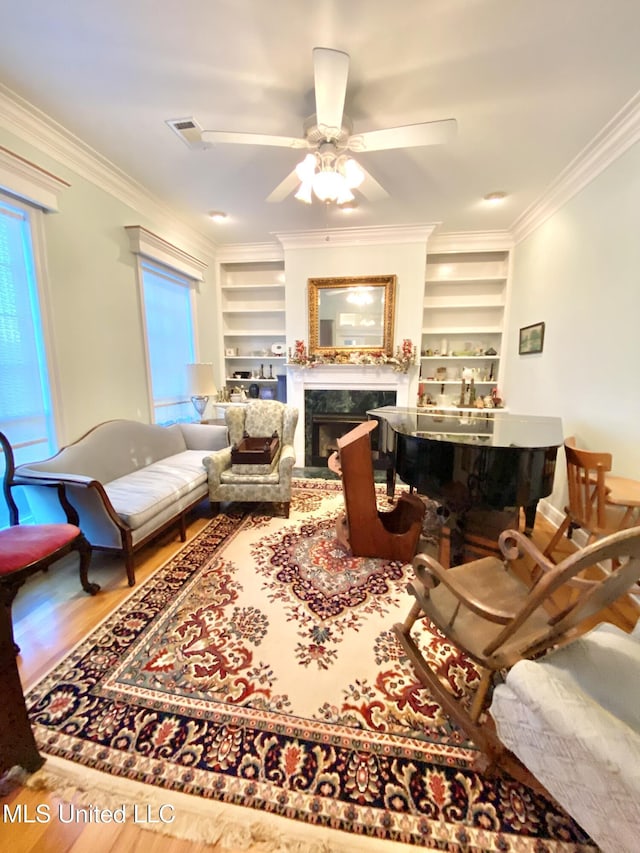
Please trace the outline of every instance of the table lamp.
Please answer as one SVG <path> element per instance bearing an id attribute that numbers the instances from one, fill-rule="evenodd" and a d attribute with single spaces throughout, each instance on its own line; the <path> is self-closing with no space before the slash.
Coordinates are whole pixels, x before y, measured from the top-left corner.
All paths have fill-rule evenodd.
<path id="1" fill-rule="evenodd" d="M 214 380 L 213 369 L 213 363 L 192 363 L 187 365 L 187 373 L 189 392 L 191 396 L 191 400 L 201 420 L 210 397 L 217 397 L 217 391 Z"/>

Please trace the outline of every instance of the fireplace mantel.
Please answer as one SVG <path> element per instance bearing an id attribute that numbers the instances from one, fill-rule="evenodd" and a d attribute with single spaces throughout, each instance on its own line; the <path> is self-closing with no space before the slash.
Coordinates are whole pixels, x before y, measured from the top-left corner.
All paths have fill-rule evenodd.
<path id="1" fill-rule="evenodd" d="M 417 366 L 411 367 L 408 373 L 394 371 L 393 366 L 388 364 L 352 364 L 321 364 L 305 367 L 293 364 L 287 364 L 287 402 L 297 408 L 299 413 L 299 420 L 294 442 L 296 457 L 296 466 L 300 467 L 304 466 L 305 450 L 305 428 L 304 419 L 305 407 L 304 392 L 308 389 L 340 390 L 345 389 L 374 390 L 394 390 L 396 394 L 396 405 L 401 406 L 410 406 L 409 396 L 412 374 L 418 370 Z"/>

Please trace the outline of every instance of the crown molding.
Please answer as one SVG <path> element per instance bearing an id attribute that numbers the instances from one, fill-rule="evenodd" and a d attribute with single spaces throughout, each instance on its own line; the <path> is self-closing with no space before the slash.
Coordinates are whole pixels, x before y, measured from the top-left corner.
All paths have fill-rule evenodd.
<path id="1" fill-rule="evenodd" d="M 436 252 L 442 253 L 464 251 L 470 252 L 477 251 L 489 251 L 510 250 L 514 244 L 514 240 L 510 231 L 504 230 L 494 230 L 492 231 L 458 232 L 453 232 L 434 235 L 429 241 L 427 248 L 428 254 Z"/>
<path id="2" fill-rule="evenodd" d="M 149 191 L 106 158 L 44 113 L 0 83 L 0 112 L 3 126 L 20 138 L 130 207 L 137 213 L 159 222 L 168 230 L 179 230 L 186 240 L 198 250 L 208 254 L 215 254 L 218 246 L 212 239 L 177 217 L 169 205 Z"/>
<path id="3" fill-rule="evenodd" d="M 587 185 L 597 177 L 612 163 L 640 139 L 640 92 L 637 92 L 625 105 L 580 152 L 548 187 L 541 197 L 515 220 L 510 229 L 515 243 L 522 241 Z"/>
<path id="4" fill-rule="evenodd" d="M 277 243 L 264 243 L 244 244 L 240 243 L 232 244 L 219 244 L 216 254 L 216 261 L 221 263 L 267 261 L 277 262 L 283 260 L 284 256 L 282 246 Z"/>
<path id="5" fill-rule="evenodd" d="M 183 274 L 193 280 L 201 281 L 204 279 L 203 272 L 207 267 L 206 263 L 190 255 L 142 226 L 133 225 L 125 227 L 129 240 L 131 250 L 134 254 L 138 254 L 160 263 Z"/>
<path id="6" fill-rule="evenodd" d="M 285 249 L 329 248 L 355 246 L 390 244 L 426 243 L 438 223 L 433 224 L 343 228 L 345 229 L 326 229 L 273 233 Z"/>
<path id="7" fill-rule="evenodd" d="M 62 191 L 71 186 L 68 182 L 0 145 L 0 189 L 4 190 L 10 194 L 31 203 L 47 212 L 57 212 L 59 208 L 59 197 Z"/>
<path id="8" fill-rule="evenodd" d="M 272 234 L 285 249 L 373 245 L 383 243 L 409 243 L 430 241 L 429 251 L 453 251 L 457 249 L 510 248 L 527 237 L 640 139 L 640 92 L 638 92 L 569 164 L 534 203 L 517 218 L 506 232 L 464 232 L 430 236 L 439 223 L 411 226 L 390 226 L 285 232 Z M 3 126 L 20 138 L 141 214 L 161 223 L 168 230 L 177 231 L 197 250 L 220 259 L 243 260 L 280 260 L 279 248 L 270 244 L 217 244 L 209 235 L 178 218 L 168 205 L 92 148 L 0 82 L 0 112 Z M 51 186 L 40 202 L 34 197 L 35 203 L 47 210 L 57 210 L 57 202 L 49 193 Z M 0 186 L 5 184 L 2 167 L 7 165 L 0 155 Z M 43 179 L 48 173 L 35 164 L 31 164 Z M 481 241 L 495 239 L 496 245 Z M 4 149 L 6 155 L 21 158 Z M 7 186 L 12 195 L 19 194 Z"/>

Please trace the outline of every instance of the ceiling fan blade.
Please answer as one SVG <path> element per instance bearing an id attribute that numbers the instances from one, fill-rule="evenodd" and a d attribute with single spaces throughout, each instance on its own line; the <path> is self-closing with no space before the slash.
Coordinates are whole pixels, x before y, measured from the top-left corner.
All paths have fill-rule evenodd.
<path id="1" fill-rule="evenodd" d="M 347 146 L 351 151 L 364 152 L 425 146 L 445 143 L 453 139 L 457 130 L 457 123 L 455 119 L 436 121 L 366 132 L 361 134 L 352 135 L 347 142 Z"/>
<path id="2" fill-rule="evenodd" d="M 388 193 L 376 179 L 359 163 L 358 164 L 364 175 L 364 179 L 357 189 L 368 201 L 379 201 L 388 197 Z"/>
<path id="3" fill-rule="evenodd" d="M 308 144 L 306 139 L 300 138 L 253 133 L 237 132 L 230 132 L 210 130 L 203 130 L 201 135 L 203 143 L 212 144 L 222 143 L 233 144 L 243 144 L 293 148 L 307 148 Z"/>
<path id="4" fill-rule="evenodd" d="M 266 199 L 267 202 L 281 202 L 290 194 L 300 186 L 300 178 L 297 176 L 295 168 L 285 178 L 270 194 Z"/>
<path id="5" fill-rule="evenodd" d="M 316 47 L 313 51 L 314 76 L 316 111 L 316 121 L 319 127 L 333 129 L 341 131 L 349 66 L 349 55 L 341 51 L 326 48 Z"/>

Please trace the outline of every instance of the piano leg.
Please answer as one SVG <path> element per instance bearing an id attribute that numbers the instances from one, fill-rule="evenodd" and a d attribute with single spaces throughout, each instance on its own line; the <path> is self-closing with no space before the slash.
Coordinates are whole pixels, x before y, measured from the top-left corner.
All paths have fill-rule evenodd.
<path id="1" fill-rule="evenodd" d="M 394 466 L 392 464 L 388 463 L 386 467 L 386 490 L 389 501 L 392 502 L 395 494 L 396 474 Z M 413 491 L 412 486 L 409 491 Z"/>
<path id="2" fill-rule="evenodd" d="M 488 509 L 470 509 L 457 515 L 451 514 L 441 530 L 438 559 L 443 566 L 450 567 L 488 556 L 503 558 L 497 540 L 503 531 L 510 528 L 519 529 L 519 510 L 515 508 L 501 511 Z"/>
<path id="3" fill-rule="evenodd" d="M 534 527 L 538 501 L 524 507 L 525 523 L 525 528 L 524 532 L 526 536 L 531 536 Z"/>

